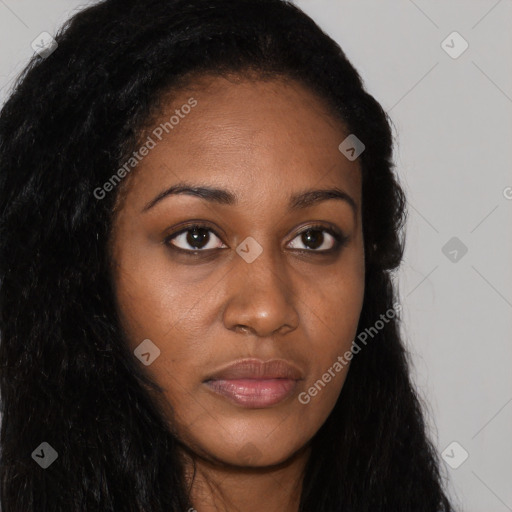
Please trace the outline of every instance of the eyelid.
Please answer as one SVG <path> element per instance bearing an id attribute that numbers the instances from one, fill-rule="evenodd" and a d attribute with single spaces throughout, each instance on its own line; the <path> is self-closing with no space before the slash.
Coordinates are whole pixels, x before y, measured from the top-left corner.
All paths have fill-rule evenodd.
<path id="1" fill-rule="evenodd" d="M 181 229 L 179 229 L 166 236 L 163 243 L 173 250 L 183 253 L 187 253 L 191 255 L 202 253 L 208 253 L 215 250 L 220 249 L 224 249 L 228 247 L 219 247 L 212 249 L 184 249 L 175 245 L 171 243 L 171 240 L 188 231 L 195 229 L 203 229 L 212 233 L 220 240 L 223 245 L 227 245 L 222 238 L 212 226 L 207 223 L 200 221 L 192 221 L 182 226 Z"/>
<path id="2" fill-rule="evenodd" d="M 334 238 L 335 242 L 334 246 L 331 248 L 326 250 L 304 249 L 293 249 L 304 253 L 319 254 L 328 254 L 336 251 L 342 248 L 346 243 L 349 237 L 337 228 L 331 225 L 329 227 L 321 224 L 316 224 L 311 224 L 306 226 L 294 235 L 294 237 L 290 240 L 292 241 L 299 236 L 309 231 L 314 231 L 327 232 Z"/>
<path id="3" fill-rule="evenodd" d="M 335 239 L 335 243 L 333 247 L 325 250 L 305 249 L 293 249 L 294 251 L 315 254 L 327 254 L 341 249 L 345 244 L 349 237 L 340 230 L 331 225 L 330 227 L 320 224 L 311 224 L 306 226 L 294 235 L 290 242 L 304 233 L 310 231 L 314 231 L 327 232 Z M 175 245 L 170 243 L 170 241 L 180 235 L 196 228 L 203 229 L 211 232 L 221 241 L 223 245 L 227 245 L 222 238 L 212 226 L 206 223 L 199 221 L 191 221 L 178 230 L 165 237 L 163 242 L 174 250 L 189 254 L 208 253 L 214 250 L 228 248 L 224 247 L 209 249 L 183 249 Z"/>

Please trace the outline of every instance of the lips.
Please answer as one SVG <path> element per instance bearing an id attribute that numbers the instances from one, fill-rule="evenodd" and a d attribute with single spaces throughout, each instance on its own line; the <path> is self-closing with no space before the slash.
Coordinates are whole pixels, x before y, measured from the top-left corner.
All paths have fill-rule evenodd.
<path id="1" fill-rule="evenodd" d="M 257 359 L 245 359 L 234 362 L 210 375 L 203 383 L 217 395 L 222 397 L 239 406 L 247 408 L 263 408 L 278 404 L 291 396 L 296 388 L 298 381 L 303 379 L 303 372 L 293 363 L 280 359 L 276 359 L 265 362 Z"/>
<path id="2" fill-rule="evenodd" d="M 303 378 L 302 371 L 292 363 L 281 359 L 275 359 L 264 362 L 257 359 L 243 359 L 232 363 L 209 376 L 206 380 L 247 379 L 285 379 L 298 380 Z"/>

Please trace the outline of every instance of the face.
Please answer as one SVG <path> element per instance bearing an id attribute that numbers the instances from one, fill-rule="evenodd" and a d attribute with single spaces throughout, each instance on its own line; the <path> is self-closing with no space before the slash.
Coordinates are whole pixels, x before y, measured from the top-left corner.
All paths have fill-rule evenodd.
<path id="1" fill-rule="evenodd" d="M 349 365 L 333 370 L 354 339 L 363 300 L 364 284 L 364 258 L 361 213 L 361 172 L 357 160 L 349 161 L 337 148 L 349 134 L 329 112 L 328 107 L 309 90 L 294 82 L 240 80 L 237 84 L 222 78 L 211 78 L 166 101 L 166 110 L 147 134 L 155 143 L 128 178 L 126 194 L 115 221 L 112 240 L 115 287 L 119 310 L 131 351 L 143 353 L 144 368 L 165 390 L 166 416 L 180 439 L 197 457 L 242 466 L 266 466 L 284 462 L 305 447 L 330 414 L 345 380 Z M 161 126 L 175 115 L 165 131 Z"/>

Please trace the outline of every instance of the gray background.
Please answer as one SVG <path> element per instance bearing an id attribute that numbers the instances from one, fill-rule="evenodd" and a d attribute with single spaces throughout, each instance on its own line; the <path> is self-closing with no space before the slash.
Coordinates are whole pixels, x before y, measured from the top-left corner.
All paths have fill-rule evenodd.
<path id="1" fill-rule="evenodd" d="M 512 0 L 472 0 L 443 2 L 422 0 L 371 1 L 365 0 L 297 0 L 296 4 L 312 16 L 327 33 L 337 40 L 364 80 L 367 89 L 390 114 L 396 130 L 395 162 L 409 201 L 406 256 L 398 278 L 404 311 L 404 334 L 412 356 L 415 381 L 427 407 L 432 435 L 439 452 L 444 454 L 443 470 L 449 481 L 450 491 L 460 509 L 472 512 L 512 512 L 512 344 L 512 233 Z M 12 81 L 33 53 L 31 42 L 44 30 L 54 35 L 64 21 L 88 2 L 53 0 L 0 0 L 0 105 L 5 101 Z M 443 48 L 443 41 L 455 30 L 469 43 L 468 49 L 457 58 L 450 57 Z M 461 47 L 461 41 L 450 37 L 446 42 L 456 53 Z M 465 450 L 469 457 L 454 470 L 461 460 Z M 452 236 L 458 239 L 443 250 Z"/>

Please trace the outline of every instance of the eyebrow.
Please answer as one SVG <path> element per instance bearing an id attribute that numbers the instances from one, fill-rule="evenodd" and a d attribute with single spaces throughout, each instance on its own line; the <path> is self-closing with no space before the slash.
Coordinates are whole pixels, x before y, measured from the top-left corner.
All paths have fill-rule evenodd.
<path id="1" fill-rule="evenodd" d="M 204 185 L 197 185 L 186 183 L 181 183 L 172 186 L 163 191 L 145 205 L 141 212 L 144 213 L 168 196 L 181 194 L 195 196 L 215 204 L 226 205 L 236 205 L 238 201 L 236 194 L 227 190 Z M 357 214 L 357 205 L 355 200 L 348 194 L 339 188 L 335 187 L 326 189 L 312 189 L 297 193 L 290 197 L 288 207 L 290 211 L 293 211 L 307 208 L 324 201 L 332 199 L 340 200 L 349 204 L 356 216 Z"/>

